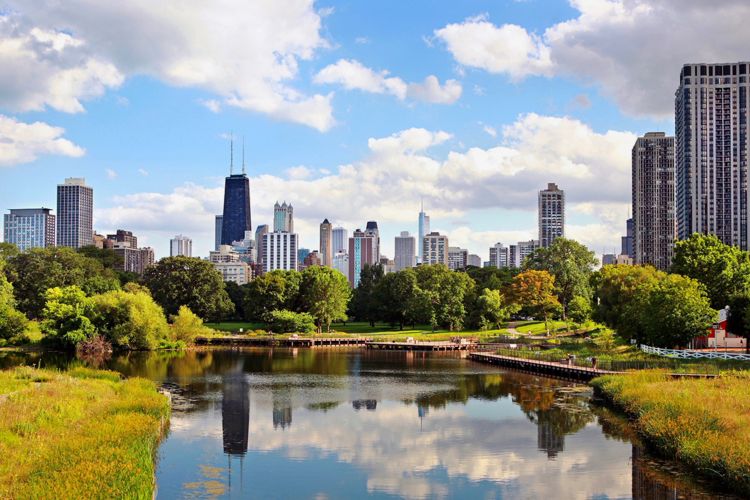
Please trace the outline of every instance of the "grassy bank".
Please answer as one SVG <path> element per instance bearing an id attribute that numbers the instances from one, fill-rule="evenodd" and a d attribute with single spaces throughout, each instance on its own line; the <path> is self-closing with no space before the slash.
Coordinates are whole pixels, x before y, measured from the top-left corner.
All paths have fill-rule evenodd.
<path id="1" fill-rule="evenodd" d="M 607 376 L 594 379 L 592 383 L 606 398 L 633 418 L 635 427 L 649 446 L 666 457 L 678 460 L 696 472 L 739 494 L 750 496 L 750 375 L 733 373 L 714 379 L 685 379 L 673 380 L 663 372 L 648 371 L 620 376 Z"/>
<path id="2" fill-rule="evenodd" d="M 166 397 L 156 392 L 154 383 L 143 379 L 121 380 L 118 373 L 78 368 L 65 373 L 23 367 L 0 372 L 0 462 L 0 498 L 152 498 L 154 489 L 155 451 L 169 416 L 169 403 Z"/>

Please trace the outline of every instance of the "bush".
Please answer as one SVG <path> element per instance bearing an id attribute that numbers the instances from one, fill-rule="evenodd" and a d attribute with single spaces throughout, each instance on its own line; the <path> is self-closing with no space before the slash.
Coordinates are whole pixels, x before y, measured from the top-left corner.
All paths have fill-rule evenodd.
<path id="1" fill-rule="evenodd" d="M 196 315 L 186 306 L 181 306 L 177 315 L 173 316 L 170 334 L 171 339 L 175 341 L 181 341 L 188 345 L 193 344 L 197 336 L 210 336 L 213 332 L 211 329 L 203 325 L 203 320 Z"/>
<path id="2" fill-rule="evenodd" d="M 268 316 L 268 322 L 272 330 L 277 333 L 293 333 L 291 332 L 307 333 L 312 332 L 316 329 L 313 317 L 307 313 L 297 313 L 287 310 L 272 311 Z"/>
<path id="3" fill-rule="evenodd" d="M 132 292 L 118 290 L 95 296 L 90 299 L 90 316 L 93 323 L 100 333 L 116 347 L 131 349 L 155 349 L 161 340 L 167 337 L 168 327 L 162 308 L 154 302 L 150 295 L 140 291 Z"/>
<path id="4" fill-rule="evenodd" d="M 87 315 L 89 300 L 81 289 L 74 285 L 61 288 L 57 287 L 49 289 L 45 292 L 45 304 L 42 314 L 41 330 L 48 336 L 65 346 L 74 347 L 79 343 L 93 336 L 95 332 L 95 328 Z"/>

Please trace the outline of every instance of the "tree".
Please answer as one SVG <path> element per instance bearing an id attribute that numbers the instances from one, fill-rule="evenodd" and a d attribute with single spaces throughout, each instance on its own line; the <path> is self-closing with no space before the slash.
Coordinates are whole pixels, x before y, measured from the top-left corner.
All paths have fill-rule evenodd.
<path id="1" fill-rule="evenodd" d="M 0 242 L 0 260 L 4 260 L 6 261 L 18 255 L 20 252 L 19 248 L 15 244 L 4 242 Z"/>
<path id="2" fill-rule="evenodd" d="M 529 311 L 536 317 L 543 317 L 548 334 L 550 333 L 549 322 L 553 314 L 560 308 L 560 304 L 554 293 L 555 287 L 555 277 L 546 271 L 532 270 L 527 270 L 515 276 L 510 289 L 510 297 L 513 302 Z"/>
<path id="3" fill-rule="evenodd" d="M 596 346 L 601 350 L 606 353 L 611 352 L 614 348 L 616 341 L 616 337 L 614 331 L 610 329 L 606 328 L 593 335 L 593 340 Z"/>
<path id="4" fill-rule="evenodd" d="M 354 291 L 350 307 L 351 313 L 358 321 L 368 321 L 372 327 L 379 318 L 375 296 L 375 290 L 378 282 L 383 278 L 384 274 L 383 268 L 380 264 L 372 265 L 366 264 L 363 268 L 360 274 L 360 280 L 357 287 Z"/>
<path id="5" fill-rule="evenodd" d="M 88 315 L 99 333 L 115 347 L 127 349 L 154 349 L 158 346 L 159 342 L 167 337 L 168 328 L 163 309 L 154 301 L 150 295 L 139 291 L 131 292 L 117 290 L 90 297 L 88 305 Z"/>
<path id="6" fill-rule="evenodd" d="M 88 295 L 101 293 L 119 288 L 119 282 L 114 272 L 104 268 L 100 262 L 80 254 L 69 248 L 62 247 L 34 248 L 10 258 L 5 272 L 14 286 L 14 293 L 20 310 L 33 318 L 39 317 L 45 306 L 45 293 L 49 288 L 76 286 Z"/>
<path id="7" fill-rule="evenodd" d="M 123 258 L 114 252 L 114 250 L 107 248 L 99 248 L 93 245 L 87 245 L 77 249 L 78 253 L 95 260 L 99 261 L 105 269 L 117 269 L 123 267 Z"/>
<path id="8" fill-rule="evenodd" d="M 26 316 L 15 308 L 15 299 L 13 293 L 13 286 L 6 278 L 2 271 L 4 266 L 4 261 L 0 258 L 0 342 L 9 340 L 24 333 L 28 322 Z"/>
<path id="9" fill-rule="evenodd" d="M 153 266 L 148 267 L 144 273 L 143 282 L 149 289 L 154 300 L 170 315 L 176 314 L 182 305 L 188 306 L 193 312 L 205 320 L 218 321 L 233 313 L 233 305 L 226 292 L 221 274 L 217 271 L 211 263 L 200 259 L 181 256 L 163 258 Z"/>
<path id="10" fill-rule="evenodd" d="M 248 320 L 267 321 L 270 313 L 276 310 L 286 309 L 291 310 L 297 310 L 296 306 L 299 294 L 300 274 L 296 271 L 272 271 L 256 278 L 246 285 L 244 304 L 245 318 Z"/>
<path id="11" fill-rule="evenodd" d="M 636 290 L 636 298 L 625 308 L 630 320 L 628 330 L 632 329 L 631 336 L 642 343 L 658 347 L 666 347 L 685 346 L 697 336 L 705 334 L 716 317 L 716 312 L 712 307 L 702 284 L 690 278 L 670 273 L 655 283 L 645 282 Z"/>
<path id="12" fill-rule="evenodd" d="M 550 247 L 538 249 L 524 261 L 524 270 L 534 270 L 547 271 L 555 277 L 555 293 L 559 302 L 562 306 L 563 319 L 566 319 L 568 305 L 574 297 L 579 296 L 591 299 L 592 293 L 589 280 L 595 266 L 598 262 L 593 253 L 585 246 L 573 240 L 562 238 L 557 238 Z"/>
<path id="13" fill-rule="evenodd" d="M 238 283 L 231 281 L 224 282 L 225 289 L 229 298 L 234 305 L 234 314 L 229 317 L 229 319 L 242 321 L 245 320 L 245 303 L 247 292 L 247 285 L 239 285 Z"/>
<path id="14" fill-rule="evenodd" d="M 380 318 L 392 325 L 398 325 L 401 330 L 406 323 L 413 322 L 415 316 L 414 312 L 415 302 L 418 293 L 417 278 L 414 269 L 408 268 L 395 273 L 390 273 L 386 275 L 375 285 L 374 298 Z"/>
<path id="15" fill-rule="evenodd" d="M 590 319 L 592 310 L 591 301 L 587 298 L 580 296 L 575 296 L 568 305 L 568 318 L 576 325 L 580 326 Z"/>
<path id="16" fill-rule="evenodd" d="M 664 278 L 665 274 L 650 266 L 608 265 L 599 270 L 592 278 L 596 307 L 594 314 L 596 320 L 616 330 L 623 336 L 628 329 L 629 316 L 626 311 L 629 304 L 637 298 L 638 288 L 647 283 L 655 283 Z"/>
<path id="17" fill-rule="evenodd" d="M 420 314 L 422 321 L 428 321 L 434 328 L 439 325 L 452 331 L 461 329 L 466 315 L 466 309 L 465 304 L 467 295 L 472 292 L 475 285 L 467 273 L 450 271 L 446 265 L 420 265 L 415 270 L 419 292 L 416 299 L 416 309 Z"/>
<path id="18" fill-rule="evenodd" d="M 737 247 L 724 244 L 714 235 L 707 235 L 695 233 L 687 239 L 676 242 L 671 272 L 692 278 L 703 284 L 714 308 L 719 309 L 729 305 L 733 296 L 740 294 L 750 287 L 750 254 L 741 250 Z"/>
<path id="19" fill-rule="evenodd" d="M 508 306 L 505 302 L 504 297 L 499 290 L 493 290 L 486 287 L 476 300 L 476 305 L 474 309 L 475 318 L 473 322 L 479 329 L 484 330 L 494 329 L 499 327 L 500 323 L 506 321 L 509 315 L 509 310 Z"/>
<path id="20" fill-rule="evenodd" d="M 83 290 L 77 286 L 72 286 L 50 288 L 44 293 L 45 303 L 41 316 L 41 330 L 49 337 L 66 347 L 74 347 L 79 343 L 91 338 L 95 333 L 95 328 L 87 315 L 88 311 L 89 299 Z"/>
<path id="21" fill-rule="evenodd" d="M 269 325 L 274 332 L 279 333 L 308 333 L 315 330 L 315 322 L 313 316 L 307 313 L 299 313 L 287 310 L 275 310 L 270 313 L 268 317 Z"/>
<path id="22" fill-rule="evenodd" d="M 318 332 L 322 332 L 323 325 L 329 333 L 332 321 L 342 321 L 347 319 L 346 312 L 351 293 L 348 281 L 344 275 L 338 271 L 328 267 L 316 266 L 310 266 L 301 273 L 301 300 L 304 308 L 315 320 Z"/>
<path id="23" fill-rule="evenodd" d="M 186 306 L 181 306 L 177 315 L 172 318 L 172 323 L 170 331 L 170 337 L 174 340 L 181 341 L 189 345 L 193 344 L 196 338 L 200 336 L 206 336 L 211 334 L 212 330 L 204 325 L 202 320 L 196 315 Z"/>

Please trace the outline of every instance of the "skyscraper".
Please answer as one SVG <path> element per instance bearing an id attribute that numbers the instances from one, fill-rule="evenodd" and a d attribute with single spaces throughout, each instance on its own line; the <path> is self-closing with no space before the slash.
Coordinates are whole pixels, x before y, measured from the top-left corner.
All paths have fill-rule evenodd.
<path id="1" fill-rule="evenodd" d="M 626 235 L 621 238 L 621 255 L 626 255 L 630 257 L 634 257 L 634 220 L 632 217 L 627 219 L 626 224 Z"/>
<path id="2" fill-rule="evenodd" d="M 676 171 L 676 221 L 678 239 L 686 239 L 694 232 L 714 234 L 725 243 L 738 246 L 743 250 L 750 250 L 750 239 L 748 157 L 748 113 L 750 89 L 750 62 L 726 64 L 684 64 L 680 74 L 680 83 L 675 95 Z"/>
<path id="3" fill-rule="evenodd" d="M 218 250 L 222 243 L 222 233 L 223 219 L 223 215 L 215 215 L 215 241 L 214 250 Z"/>
<path id="4" fill-rule="evenodd" d="M 274 232 L 265 234 L 264 239 L 264 249 L 266 256 L 264 259 L 264 271 L 269 272 L 275 270 L 298 270 L 297 254 L 298 242 L 298 235 L 294 233 L 284 232 Z"/>
<path id="5" fill-rule="evenodd" d="M 346 252 L 348 248 L 348 233 L 346 229 L 342 227 L 337 227 L 332 230 L 333 236 L 332 235 L 333 243 L 333 250 L 334 254 L 342 251 Z"/>
<path id="6" fill-rule="evenodd" d="M 504 246 L 502 243 L 499 242 L 489 248 L 489 262 L 491 267 L 502 268 L 511 267 L 511 262 L 509 248 Z"/>
<path id="7" fill-rule="evenodd" d="M 230 176 L 225 178 L 224 205 L 223 212 L 221 238 L 221 244 L 230 246 L 233 241 L 238 241 L 244 238 L 245 231 L 252 231 L 251 220 L 250 189 L 249 180 L 243 169 L 243 174 L 234 174 L 230 173 Z"/>
<path id="8" fill-rule="evenodd" d="M 284 202 L 280 206 L 277 201 L 274 206 L 274 223 L 273 228 L 274 232 L 294 232 L 293 217 L 293 206 Z"/>
<path id="9" fill-rule="evenodd" d="M 326 219 L 320 224 L 320 244 L 319 249 L 321 265 L 331 267 L 333 263 L 333 233 L 332 224 Z"/>
<path id="10" fill-rule="evenodd" d="M 556 238 L 565 236 L 565 198 L 564 191 L 559 189 L 555 183 L 548 183 L 547 189 L 539 191 L 538 200 L 538 219 L 539 239 L 541 247 L 545 248 L 550 246 Z"/>
<path id="11" fill-rule="evenodd" d="M 374 265 L 378 263 L 379 257 L 376 252 L 377 246 L 376 239 L 376 235 L 371 232 L 363 231 L 356 229 L 349 241 L 349 280 L 350 284 L 354 289 L 358 286 L 362 269 L 367 265 Z"/>
<path id="12" fill-rule="evenodd" d="M 395 236 L 395 255 L 394 259 L 395 265 L 395 270 L 399 271 L 406 268 L 414 267 L 416 264 L 416 251 L 415 238 L 407 231 L 402 231 L 399 236 Z"/>
<path id="13" fill-rule="evenodd" d="M 379 260 L 380 254 L 380 241 L 379 230 L 378 225 L 376 221 L 367 221 L 366 226 L 365 233 L 368 235 L 373 237 L 373 243 L 374 247 L 373 251 L 375 256 L 376 262 Z"/>
<path id="14" fill-rule="evenodd" d="M 423 264 L 439 264 L 448 265 L 448 240 L 447 236 L 442 235 L 438 232 L 431 232 L 425 236 L 422 245 Z"/>
<path id="15" fill-rule="evenodd" d="M 333 255 L 333 267 L 340 272 L 346 277 L 347 281 L 349 281 L 349 254 L 345 251 L 340 251 Z"/>
<path id="16" fill-rule="evenodd" d="M 170 240 L 170 256 L 181 256 L 192 257 L 192 241 L 189 237 L 181 235 L 177 235 Z"/>
<path id="17" fill-rule="evenodd" d="M 636 264 L 650 264 L 659 269 L 665 270 L 671 265 L 675 233 L 674 194 L 675 196 L 674 137 L 668 137 L 662 132 L 650 132 L 637 139 L 632 151 L 632 205 L 634 225 L 634 259 Z"/>
<path id="18" fill-rule="evenodd" d="M 424 210 L 423 201 L 420 208 L 418 224 L 419 224 L 418 233 L 418 243 L 419 249 L 418 262 L 421 263 L 425 260 L 424 259 L 422 254 L 422 250 L 424 238 L 430 231 L 430 217 L 425 214 Z"/>
<path id="19" fill-rule="evenodd" d="M 10 213 L 4 215 L 4 242 L 15 244 L 21 251 L 33 248 L 55 247 L 55 215 L 50 214 L 51 208 L 33 208 L 31 209 L 10 209 Z"/>
<path id="20" fill-rule="evenodd" d="M 57 186 L 57 245 L 62 246 L 76 248 L 93 244 L 93 189 L 85 184 L 85 178 L 66 178 L 63 184 Z"/>

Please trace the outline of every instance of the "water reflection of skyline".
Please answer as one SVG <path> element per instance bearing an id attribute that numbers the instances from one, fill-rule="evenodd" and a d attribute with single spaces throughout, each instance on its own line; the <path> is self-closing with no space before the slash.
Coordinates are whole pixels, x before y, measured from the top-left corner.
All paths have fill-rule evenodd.
<path id="1" fill-rule="evenodd" d="M 249 388 L 243 368 L 244 363 L 241 358 L 232 370 L 224 374 L 222 381 L 222 404 L 221 408 L 222 418 L 222 426 L 223 448 L 225 454 L 244 456 L 247 452 L 249 441 L 250 417 L 250 401 Z"/>

